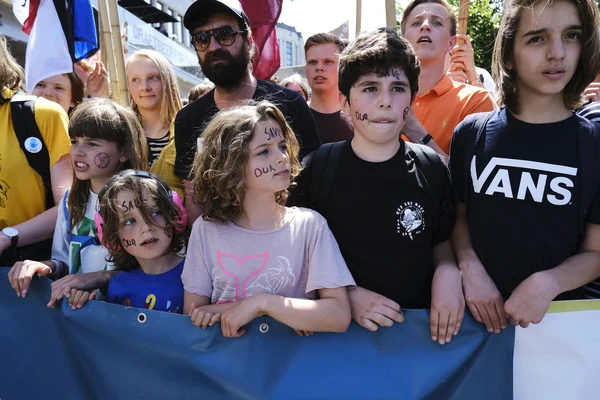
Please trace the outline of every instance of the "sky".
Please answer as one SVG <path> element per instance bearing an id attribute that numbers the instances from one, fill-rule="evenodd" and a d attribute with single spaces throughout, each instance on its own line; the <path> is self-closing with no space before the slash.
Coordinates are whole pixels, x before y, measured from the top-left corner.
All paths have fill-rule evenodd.
<path id="1" fill-rule="evenodd" d="M 295 27 L 297 31 L 301 33 L 304 40 L 315 33 L 331 31 L 347 21 L 350 21 L 350 39 L 354 37 L 356 21 L 356 0 L 283 0 L 283 6 L 279 21 L 280 23 L 284 23 Z M 362 0 L 362 7 L 361 30 L 371 30 L 385 25 L 385 0 Z"/>

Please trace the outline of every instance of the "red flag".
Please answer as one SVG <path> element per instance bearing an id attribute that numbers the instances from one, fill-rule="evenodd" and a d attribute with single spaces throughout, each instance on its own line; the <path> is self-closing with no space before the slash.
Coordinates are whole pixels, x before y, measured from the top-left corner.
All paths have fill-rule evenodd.
<path id="1" fill-rule="evenodd" d="M 27 0 L 22 3 L 19 1 L 14 2 L 13 9 L 15 16 L 23 26 L 22 31 L 29 35 L 31 32 L 32 27 L 37 15 L 37 11 L 39 7 L 40 0 Z"/>
<path id="2" fill-rule="evenodd" d="M 255 42 L 256 50 L 253 62 L 253 75 L 260 79 L 268 79 L 280 68 L 280 56 L 275 27 L 279 18 L 281 12 L 283 0 L 241 0 L 242 7 L 249 19 L 253 37 Z"/>

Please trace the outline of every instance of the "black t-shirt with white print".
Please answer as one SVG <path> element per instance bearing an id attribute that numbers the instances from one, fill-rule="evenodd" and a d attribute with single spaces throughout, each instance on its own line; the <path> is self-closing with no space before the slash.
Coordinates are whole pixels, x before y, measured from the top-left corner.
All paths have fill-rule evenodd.
<path id="1" fill-rule="evenodd" d="M 431 164 L 428 168 L 437 168 L 432 173 L 440 174 L 438 181 L 444 185 L 436 191 L 439 198 L 435 199 L 420 184 L 414 160 L 407 152 L 403 141 L 397 154 L 389 160 L 377 163 L 364 161 L 353 152 L 351 138 L 346 141 L 339 158 L 339 164 L 327 206 L 323 213 L 340 247 L 343 256 L 358 286 L 374 291 L 395 301 L 405 308 L 429 308 L 431 301 L 431 286 L 433 274 L 433 246 L 449 239 L 454 225 L 454 211 L 451 206 L 443 208 L 441 203 L 451 204 L 452 194 L 448 170 L 443 163 Z M 288 204 L 315 208 L 308 198 L 312 165 L 310 161 L 298 179 L 298 186 L 292 190 Z"/>
<path id="2" fill-rule="evenodd" d="M 545 124 L 531 124 L 518 120 L 504 108 L 490 120 L 475 149 L 476 133 L 471 127 L 472 117 L 468 117 L 455 130 L 451 149 L 450 166 L 456 200 L 466 205 L 468 224 L 473 248 L 504 298 L 508 298 L 517 286 L 535 272 L 553 268 L 578 252 L 579 216 L 582 186 L 579 172 L 578 125 L 579 117 L 574 115 L 562 121 Z M 600 224 L 600 203 L 595 201 L 588 216 L 588 222 Z M 583 297 L 583 288 L 560 294 L 557 299 L 574 299 Z"/>

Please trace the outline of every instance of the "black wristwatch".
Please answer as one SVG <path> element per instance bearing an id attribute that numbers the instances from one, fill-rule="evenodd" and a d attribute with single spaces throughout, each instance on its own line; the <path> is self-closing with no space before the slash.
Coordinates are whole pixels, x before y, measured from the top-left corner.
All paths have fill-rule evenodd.
<path id="1" fill-rule="evenodd" d="M 417 143 L 424 145 L 426 145 L 433 139 L 431 135 L 429 134 L 428 134 L 425 136 L 420 140 Z"/>
<path id="2" fill-rule="evenodd" d="M 11 240 L 11 248 L 16 248 L 18 241 L 19 237 L 19 233 L 17 229 L 13 227 L 6 227 L 2 229 L 2 234 L 7 237 Z"/>

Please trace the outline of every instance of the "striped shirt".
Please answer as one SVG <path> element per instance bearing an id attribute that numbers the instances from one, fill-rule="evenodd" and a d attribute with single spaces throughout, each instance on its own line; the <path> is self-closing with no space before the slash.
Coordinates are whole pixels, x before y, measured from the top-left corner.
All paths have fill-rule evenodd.
<path id="1" fill-rule="evenodd" d="M 152 164 L 158 157 L 163 148 L 167 146 L 171 142 L 170 136 L 170 132 L 167 132 L 165 136 L 157 139 L 149 138 L 147 136 L 148 152 L 148 166 L 149 168 Z"/>
<path id="2" fill-rule="evenodd" d="M 576 114 L 581 116 L 591 121 L 600 122 L 600 102 L 591 102 L 586 104 L 577 110 Z"/>

